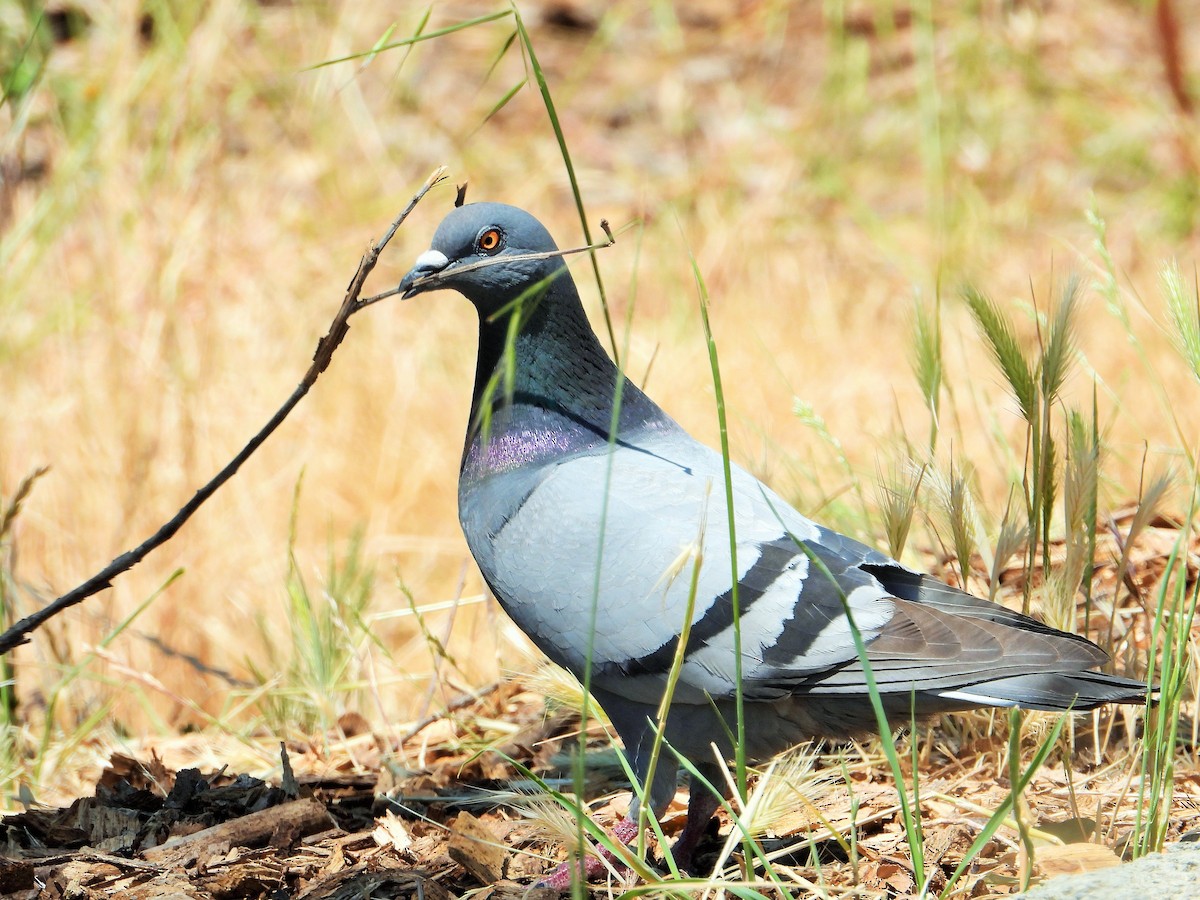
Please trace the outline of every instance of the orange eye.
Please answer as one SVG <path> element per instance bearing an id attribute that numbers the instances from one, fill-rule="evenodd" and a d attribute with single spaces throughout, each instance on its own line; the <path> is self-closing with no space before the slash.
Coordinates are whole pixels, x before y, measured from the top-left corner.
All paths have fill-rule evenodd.
<path id="1" fill-rule="evenodd" d="M 502 242 L 502 235 L 499 229 L 491 228 L 483 232 L 477 240 L 477 244 L 480 249 L 488 253 L 495 253 L 501 248 Z"/>

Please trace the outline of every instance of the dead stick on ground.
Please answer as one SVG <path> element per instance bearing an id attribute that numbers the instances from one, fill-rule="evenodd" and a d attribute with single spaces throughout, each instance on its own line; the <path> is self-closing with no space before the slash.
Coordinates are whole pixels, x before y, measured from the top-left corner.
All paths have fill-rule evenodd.
<path id="1" fill-rule="evenodd" d="M 232 846 L 253 847 L 264 844 L 277 834 L 284 838 L 289 835 L 302 836 L 329 829 L 334 823 L 325 805 L 315 798 L 306 798 L 260 810 L 190 834 L 171 839 L 160 845 L 143 851 L 142 856 L 150 862 L 160 862 L 212 846 L 215 852 L 222 852 Z"/>
<path id="2" fill-rule="evenodd" d="M 367 305 L 360 297 L 365 280 L 376 265 L 381 252 L 416 205 L 432 187 L 444 180 L 445 167 L 439 167 L 430 176 L 379 241 L 368 249 L 348 287 L 344 300 L 327 333 L 318 343 L 312 364 L 291 396 L 267 423 L 233 459 L 168 521 L 139 546 L 119 556 L 97 574 L 36 612 L 20 620 L 0 636 L 0 656 L 28 641 L 28 635 L 58 613 L 111 586 L 112 579 L 128 570 L 172 537 L 182 526 L 241 466 L 277 428 L 306 394 L 331 361 L 333 354 L 347 333 L 349 317 Z"/>

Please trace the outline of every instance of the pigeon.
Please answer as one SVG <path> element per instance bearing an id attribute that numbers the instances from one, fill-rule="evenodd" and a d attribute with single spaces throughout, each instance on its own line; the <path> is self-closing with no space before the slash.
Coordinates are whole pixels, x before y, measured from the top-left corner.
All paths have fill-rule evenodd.
<path id="1" fill-rule="evenodd" d="M 664 747 L 650 773 L 656 731 L 713 786 L 727 784 L 721 761 L 733 758 L 740 677 L 745 758 L 761 761 L 811 738 L 846 738 L 878 729 L 858 642 L 864 649 L 884 710 L 898 720 L 983 706 L 1078 712 L 1109 702 L 1143 703 L 1149 689 L 1141 682 L 1098 672 L 1108 655 L 1092 642 L 956 589 L 807 518 L 746 470 L 729 465 L 735 554 L 726 502 L 726 466 L 721 454 L 693 438 L 617 368 L 589 323 L 570 273 L 546 227 L 526 211 L 499 203 L 470 203 L 454 208 L 398 287 L 404 299 L 439 288 L 463 294 L 479 312 L 478 356 L 469 422 L 459 472 L 459 515 L 467 544 L 490 590 L 510 617 L 548 658 L 584 680 L 612 723 L 654 816 L 661 815 L 677 790 L 678 758 Z M 672 854 L 681 867 L 686 866 L 721 798 L 693 782 L 686 821 Z M 636 837 L 639 805 L 636 792 L 627 817 L 612 833 L 626 843 Z M 657 716 L 674 666 L 678 676 L 663 722 Z M 740 643 L 735 631 L 734 566 Z"/>

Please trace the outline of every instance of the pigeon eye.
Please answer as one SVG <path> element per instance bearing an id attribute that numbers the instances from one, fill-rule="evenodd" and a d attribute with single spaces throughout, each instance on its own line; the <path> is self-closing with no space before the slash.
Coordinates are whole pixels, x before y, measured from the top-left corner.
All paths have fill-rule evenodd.
<path id="1" fill-rule="evenodd" d="M 500 230 L 496 228 L 489 228 L 480 234 L 477 240 L 477 245 L 479 249 L 487 253 L 492 254 L 499 252 L 503 245 L 503 236 Z"/>

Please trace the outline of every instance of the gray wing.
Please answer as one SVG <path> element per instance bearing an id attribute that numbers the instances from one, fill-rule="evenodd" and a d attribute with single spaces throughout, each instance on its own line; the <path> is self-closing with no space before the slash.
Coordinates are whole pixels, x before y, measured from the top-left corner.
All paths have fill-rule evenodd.
<path id="1" fill-rule="evenodd" d="M 596 682 L 632 699 L 656 703 L 686 629 L 689 635 L 676 701 L 698 703 L 734 694 L 733 581 L 721 457 L 713 451 L 676 432 L 649 436 L 637 446 L 566 456 L 549 465 L 494 475 L 470 486 L 460 497 L 460 513 L 471 549 L 487 580 L 511 616 L 553 660 L 579 673 L 587 660 L 594 602 L 595 631 L 590 650 Z M 847 560 L 822 542 L 826 533 L 743 470 L 734 466 L 733 479 L 743 684 L 768 696 L 789 690 L 779 681 L 826 671 L 856 656 L 842 600 L 843 593 L 866 640 L 876 639 L 894 615 L 894 604 L 876 578 L 853 564 L 861 558 L 885 563 L 888 558 L 862 547 Z M 836 575 L 836 585 L 817 573 L 809 554 L 815 552 Z"/>
<path id="2" fill-rule="evenodd" d="M 678 432 L 648 436 L 640 445 L 566 456 L 551 464 L 490 477 L 464 491 L 460 510 L 468 541 L 484 575 L 511 616 L 551 659 L 579 674 L 591 654 L 594 684 L 630 700 L 655 705 L 682 643 L 687 640 L 674 702 L 704 704 L 735 695 L 735 643 L 731 562 L 721 457 Z M 1005 703 L 1015 692 L 1004 679 L 1023 679 L 1031 673 L 1079 672 L 1103 663 L 1106 656 L 1094 645 L 905 569 L 885 555 L 809 521 L 743 469 L 732 468 L 744 697 L 769 701 L 795 695 L 863 695 L 867 689 L 846 607 L 859 630 L 878 686 L 883 693 L 922 693 L 965 702 Z M 967 688 L 990 682 L 1001 686 L 973 694 Z"/>

